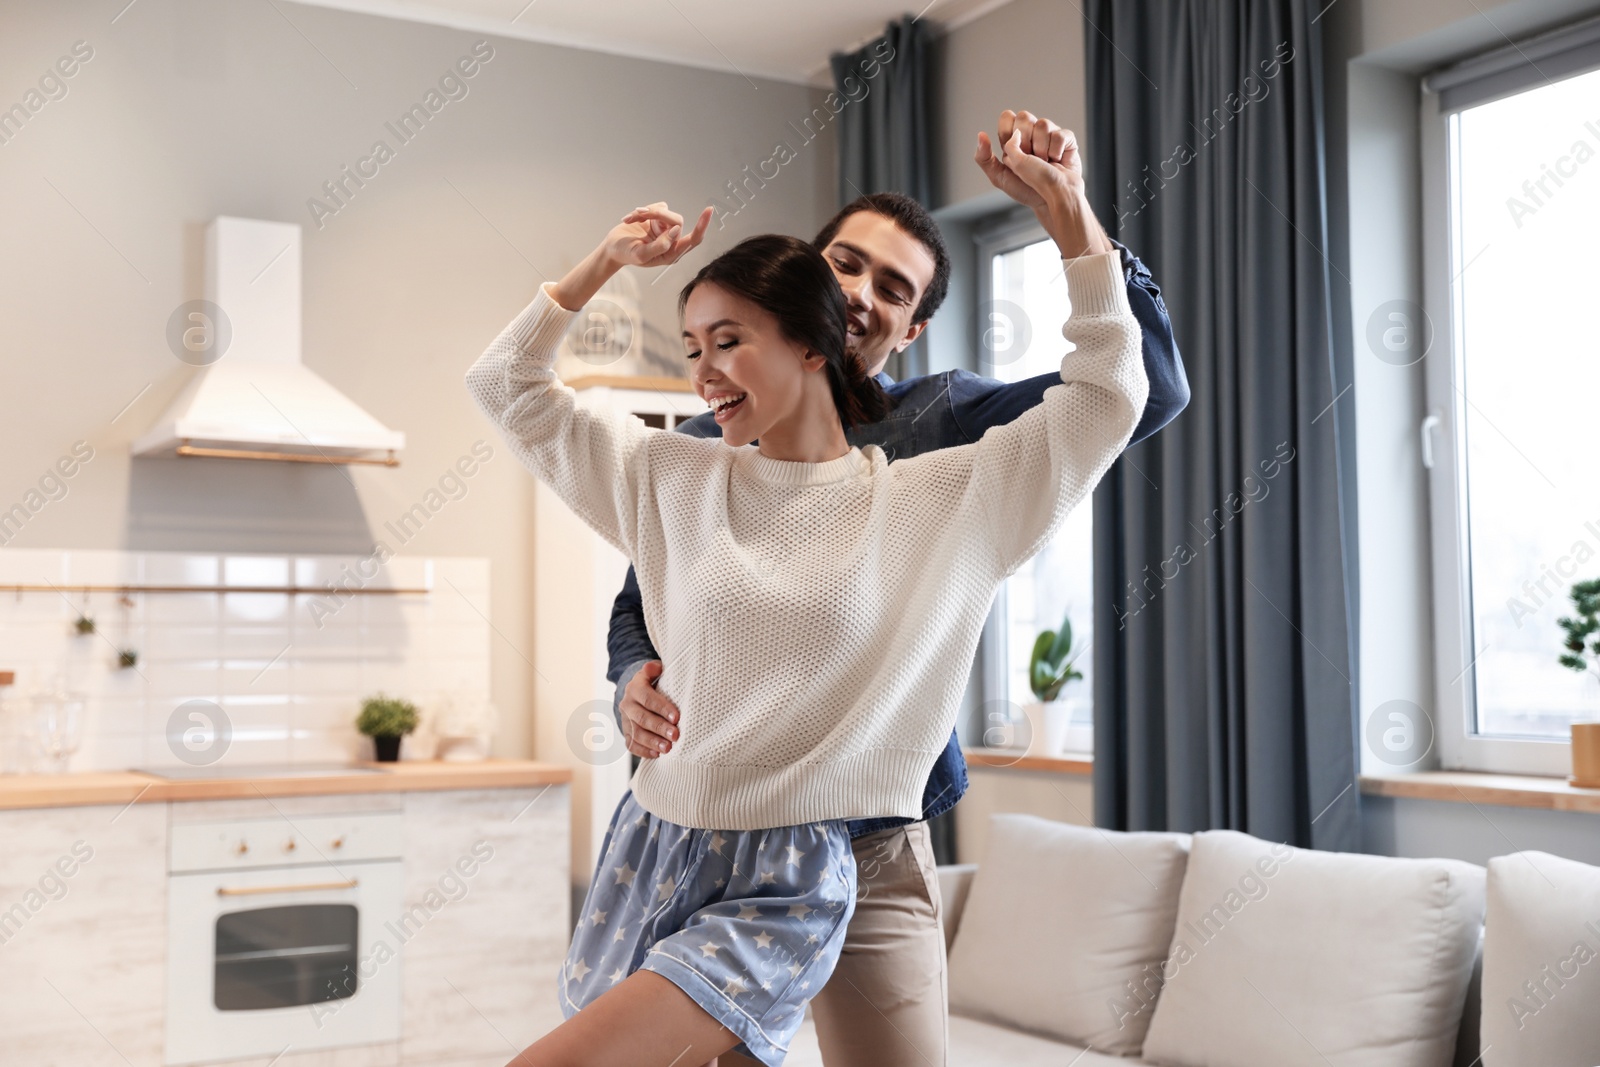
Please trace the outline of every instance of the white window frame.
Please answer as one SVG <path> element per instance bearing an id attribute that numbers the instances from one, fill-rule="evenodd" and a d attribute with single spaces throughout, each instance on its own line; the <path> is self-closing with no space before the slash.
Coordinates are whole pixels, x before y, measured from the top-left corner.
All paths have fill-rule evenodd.
<path id="1" fill-rule="evenodd" d="M 1433 459 L 1429 475 L 1435 653 L 1436 740 L 1443 769 L 1566 777 L 1571 770 L 1570 741 L 1476 733 L 1475 659 L 1470 581 L 1470 551 L 1466 509 L 1465 431 L 1459 408 L 1462 398 L 1461 309 L 1453 283 L 1471 250 L 1463 249 L 1451 225 L 1454 216 L 1449 161 L 1452 117 L 1463 108 L 1544 84 L 1543 75 L 1526 78 L 1517 74 L 1518 59 L 1552 72 L 1552 61 L 1532 42 L 1523 42 L 1514 57 L 1503 52 L 1462 63 L 1425 81 L 1420 110 L 1424 308 L 1433 326 L 1433 344 L 1425 365 L 1426 412 L 1421 427 L 1423 457 Z M 1570 65 L 1574 50 L 1566 47 L 1563 74 L 1594 67 L 1585 61 L 1577 70 Z M 1543 39 L 1567 45 L 1584 43 L 1569 33 L 1563 38 L 1550 34 Z M 1595 23 L 1581 35 L 1593 40 Z"/>

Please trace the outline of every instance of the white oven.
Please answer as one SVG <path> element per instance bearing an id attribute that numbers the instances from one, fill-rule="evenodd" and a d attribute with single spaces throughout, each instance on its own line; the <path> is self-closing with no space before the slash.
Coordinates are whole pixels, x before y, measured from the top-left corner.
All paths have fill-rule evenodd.
<path id="1" fill-rule="evenodd" d="M 169 865 L 169 941 L 165 1064 L 192 1064 L 297 1051 L 398 1041 L 400 1034 L 400 939 L 396 932 L 401 910 L 401 812 L 365 812 L 175 825 L 172 829 Z"/>

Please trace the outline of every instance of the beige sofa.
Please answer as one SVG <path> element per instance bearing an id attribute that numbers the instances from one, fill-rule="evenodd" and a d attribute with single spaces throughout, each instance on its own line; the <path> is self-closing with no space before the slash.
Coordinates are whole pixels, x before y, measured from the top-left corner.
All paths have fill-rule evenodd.
<path id="1" fill-rule="evenodd" d="M 949 1062 L 952 1066 L 1057 1067 L 1293 1067 L 1593 1067 L 1600 1064 L 1600 869 L 1534 851 L 1494 858 L 1486 868 L 1446 859 L 1405 859 L 1295 849 L 1227 831 L 1194 834 L 1126 834 L 1071 826 L 1023 815 L 995 815 L 983 865 L 941 868 L 951 1005 Z M 809 1021 L 786 1061 L 789 1067 L 821 1065 Z"/>

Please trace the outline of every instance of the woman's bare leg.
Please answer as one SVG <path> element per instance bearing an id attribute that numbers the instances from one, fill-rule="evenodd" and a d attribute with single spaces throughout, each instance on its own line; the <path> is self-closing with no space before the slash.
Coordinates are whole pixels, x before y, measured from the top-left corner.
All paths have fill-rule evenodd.
<path id="1" fill-rule="evenodd" d="M 717 1021 L 672 982 L 653 972 L 639 969 L 513 1059 L 507 1067 L 699 1067 L 703 1064 L 715 1067 L 716 1057 L 737 1045 L 740 1039 Z"/>

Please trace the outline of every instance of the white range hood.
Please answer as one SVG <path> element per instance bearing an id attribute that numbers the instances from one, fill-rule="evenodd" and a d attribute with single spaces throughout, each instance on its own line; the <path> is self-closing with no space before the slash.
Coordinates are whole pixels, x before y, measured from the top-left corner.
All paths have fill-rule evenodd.
<path id="1" fill-rule="evenodd" d="M 198 364 L 187 384 L 132 449 L 135 456 L 176 455 L 338 464 L 361 463 L 395 466 L 406 439 L 403 432 L 392 430 L 303 365 L 301 354 L 301 232 L 300 225 L 220 216 L 206 230 L 206 299 L 214 308 L 187 307 L 173 344 L 184 348 L 186 361 Z M 210 357 L 206 348 L 213 338 L 232 332 L 220 357 Z"/>

